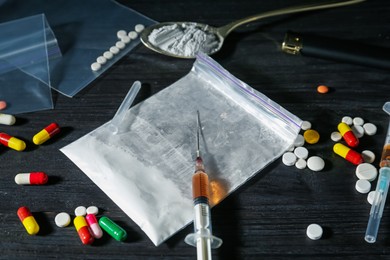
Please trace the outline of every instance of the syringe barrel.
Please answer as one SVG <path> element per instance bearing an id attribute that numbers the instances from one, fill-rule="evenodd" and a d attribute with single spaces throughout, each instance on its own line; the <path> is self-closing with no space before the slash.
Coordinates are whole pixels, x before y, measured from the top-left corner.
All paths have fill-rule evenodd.
<path id="1" fill-rule="evenodd" d="M 390 167 L 390 122 L 389 120 L 389 124 L 386 137 L 385 139 L 385 143 L 384 144 L 382 153 L 380 163 L 380 167 Z"/>

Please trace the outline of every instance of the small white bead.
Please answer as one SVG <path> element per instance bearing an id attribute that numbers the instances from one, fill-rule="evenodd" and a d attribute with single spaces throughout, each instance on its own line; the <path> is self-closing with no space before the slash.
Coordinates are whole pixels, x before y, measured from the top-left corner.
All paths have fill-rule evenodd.
<path id="1" fill-rule="evenodd" d="M 307 164 L 307 163 L 305 159 L 299 158 L 296 162 L 295 164 L 296 168 L 301 169 L 302 169 L 306 168 Z"/>
<path id="2" fill-rule="evenodd" d="M 100 212 L 99 211 L 98 207 L 94 206 L 90 206 L 86 209 L 86 213 L 88 214 L 92 214 L 96 215 Z"/>
<path id="3" fill-rule="evenodd" d="M 331 140 L 335 142 L 337 142 L 341 140 L 342 138 L 341 134 L 338 132 L 332 132 L 331 135 Z"/>
<path id="4" fill-rule="evenodd" d="M 110 47 L 109 51 L 113 54 L 118 54 L 120 50 L 119 49 L 119 48 L 115 46 L 111 46 L 113 47 Z"/>
<path id="5" fill-rule="evenodd" d="M 107 51 L 103 53 L 103 56 L 108 60 L 113 58 L 113 54 L 111 52 Z"/>
<path id="6" fill-rule="evenodd" d="M 345 116 L 342 118 L 342 122 L 343 122 L 350 126 L 353 124 L 353 119 L 349 116 Z"/>
<path id="7" fill-rule="evenodd" d="M 317 240 L 321 238 L 323 234 L 323 230 L 321 226 L 317 224 L 310 224 L 307 228 L 307 229 L 306 233 L 309 238 L 313 240 Z"/>
<path id="8" fill-rule="evenodd" d="M 138 33 L 134 31 L 132 31 L 128 33 L 128 37 L 133 40 L 137 38 L 138 37 Z"/>
<path id="9" fill-rule="evenodd" d="M 360 193 L 364 194 L 369 192 L 371 188 L 371 183 L 367 180 L 363 179 L 359 179 L 356 183 L 355 185 L 355 189 Z"/>
<path id="10" fill-rule="evenodd" d="M 130 42 L 131 41 L 130 37 L 126 36 L 125 36 L 121 38 L 121 41 L 125 43 L 126 44 Z"/>
<path id="11" fill-rule="evenodd" d="M 369 163 L 373 163 L 375 160 L 375 155 L 372 151 L 366 150 L 365 150 L 361 152 L 361 154 L 363 158 L 364 162 Z"/>
<path id="12" fill-rule="evenodd" d="M 362 126 L 364 124 L 364 120 L 360 117 L 357 117 L 353 118 L 353 125 L 357 125 Z"/>
<path id="13" fill-rule="evenodd" d="M 301 129 L 305 131 L 306 130 L 311 129 L 311 125 L 312 126 L 310 122 L 308 121 L 303 121 L 301 127 Z"/>
<path id="14" fill-rule="evenodd" d="M 352 131 L 357 138 L 362 138 L 364 135 L 364 128 L 362 126 L 358 125 L 352 125 L 351 128 Z"/>
<path id="15" fill-rule="evenodd" d="M 295 147 L 294 154 L 298 157 L 296 158 L 307 159 L 309 153 L 307 149 L 304 147 L 297 147 L 296 149 Z"/>
<path id="16" fill-rule="evenodd" d="M 86 214 L 86 208 L 83 206 L 78 206 L 75 210 L 75 216 L 85 216 Z"/>
<path id="17" fill-rule="evenodd" d="M 97 71 L 101 68 L 101 64 L 97 63 L 99 62 L 95 62 L 91 64 L 91 67 L 92 71 Z"/>
<path id="18" fill-rule="evenodd" d="M 107 59 L 105 57 L 101 56 L 99 56 L 96 61 L 100 64 L 102 65 L 106 63 L 107 61 Z"/>
<path id="19" fill-rule="evenodd" d="M 118 39 L 122 39 L 122 37 L 127 36 L 127 32 L 124 30 L 119 30 L 117 33 L 117 35 Z"/>
<path id="20" fill-rule="evenodd" d="M 135 31 L 138 33 L 142 32 L 144 30 L 145 26 L 142 24 L 139 24 L 135 25 Z"/>
<path id="21" fill-rule="evenodd" d="M 59 227 L 65 227 L 69 225 L 71 221 L 70 215 L 69 214 L 65 212 L 60 212 L 62 213 L 58 213 L 55 218 L 55 224 Z"/>
<path id="22" fill-rule="evenodd" d="M 287 152 L 283 154 L 282 159 L 283 164 L 287 165 L 285 166 L 290 166 L 294 165 L 297 159 L 296 155 L 294 153 L 290 152 Z"/>
<path id="23" fill-rule="evenodd" d="M 124 49 L 126 45 L 125 44 L 125 43 L 121 41 L 117 41 L 119 42 L 116 42 L 115 46 L 120 49 Z"/>
<path id="24" fill-rule="evenodd" d="M 377 127 L 374 124 L 370 123 L 365 123 L 363 126 L 363 127 L 365 134 L 369 135 L 370 136 L 375 135 L 377 131 Z"/>

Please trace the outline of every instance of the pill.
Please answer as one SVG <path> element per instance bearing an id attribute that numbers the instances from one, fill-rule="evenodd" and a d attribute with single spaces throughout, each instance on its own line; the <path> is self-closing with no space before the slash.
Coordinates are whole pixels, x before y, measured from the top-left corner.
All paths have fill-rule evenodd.
<path id="1" fill-rule="evenodd" d="M 125 44 L 125 43 L 121 41 L 117 41 L 119 42 L 116 42 L 115 46 L 119 49 L 124 49 L 126 45 Z"/>
<path id="2" fill-rule="evenodd" d="M 99 211 L 98 207 L 94 206 L 90 206 L 86 209 L 86 213 L 88 214 L 92 214 L 96 215 L 100 212 Z"/>
<path id="3" fill-rule="evenodd" d="M 70 224 L 71 220 L 71 218 L 69 214 L 65 212 L 60 212 L 62 213 L 58 213 L 55 218 L 55 224 L 59 227 L 66 227 Z"/>
<path id="4" fill-rule="evenodd" d="M 364 128 L 362 126 L 358 125 L 355 125 L 351 126 L 351 129 L 354 134 L 357 138 L 362 138 L 364 135 Z"/>
<path id="5" fill-rule="evenodd" d="M 364 194 L 369 192 L 371 188 L 371 184 L 368 180 L 360 179 L 356 182 L 355 187 L 355 189 L 360 193 Z"/>
<path id="6" fill-rule="evenodd" d="M 90 231 L 90 229 L 84 217 L 85 216 L 76 216 L 73 222 L 81 241 L 84 245 L 88 245 L 93 243 L 94 239 Z"/>
<path id="7" fill-rule="evenodd" d="M 53 137 L 53 136 L 58 134 L 60 132 L 60 128 L 58 124 L 56 123 L 51 123 L 42 130 L 35 135 L 34 134 L 33 140 L 34 144 L 38 145 L 42 144 Z"/>
<path id="8" fill-rule="evenodd" d="M 87 214 L 85 218 L 90 228 L 91 233 L 94 238 L 98 239 L 102 237 L 103 236 L 103 232 L 100 226 L 99 225 L 95 215 L 93 214 Z"/>
<path id="9" fill-rule="evenodd" d="M 320 171 L 324 168 L 325 164 L 324 160 L 321 157 L 317 156 L 311 156 L 307 161 L 307 166 L 310 170 L 315 171 Z"/>
<path id="10" fill-rule="evenodd" d="M 311 123 L 308 121 L 303 121 L 301 125 L 301 129 L 305 131 L 306 130 L 310 129 L 311 127 Z"/>
<path id="11" fill-rule="evenodd" d="M 363 156 L 363 161 L 367 163 L 373 163 L 375 160 L 375 155 L 372 151 L 368 150 L 365 150 L 361 152 L 362 158 Z"/>
<path id="12" fill-rule="evenodd" d="M 350 126 L 353 124 L 353 119 L 349 116 L 345 116 L 343 117 L 341 122 L 342 122 Z"/>
<path id="13" fill-rule="evenodd" d="M 119 241 L 124 241 L 127 237 L 127 232 L 121 227 L 113 221 L 107 217 L 104 216 L 99 219 L 99 223 L 100 227 L 116 240 Z"/>
<path id="14" fill-rule="evenodd" d="M 321 226 L 317 224 L 310 224 L 307 228 L 306 233 L 309 238 L 313 240 L 317 240 L 321 238 L 323 234 L 323 230 Z"/>
<path id="15" fill-rule="evenodd" d="M 8 147 L 17 151 L 23 151 L 26 147 L 26 146 L 25 142 L 17 138 L 11 136 L 5 133 L 0 133 L 0 143 Z"/>
<path id="16" fill-rule="evenodd" d="M 307 163 L 305 159 L 299 158 L 296 162 L 295 164 L 296 168 L 301 169 L 302 169 L 306 168 L 307 164 Z"/>
<path id="17" fill-rule="evenodd" d="M 121 41 L 125 43 L 126 44 L 130 42 L 131 41 L 130 37 L 126 36 L 125 36 L 121 38 Z"/>
<path id="18" fill-rule="evenodd" d="M 320 137 L 319 133 L 315 130 L 311 129 L 305 131 L 303 137 L 304 135 L 304 139 L 307 143 L 311 144 L 314 144 L 318 142 Z"/>
<path id="19" fill-rule="evenodd" d="M 21 185 L 42 185 L 47 183 L 48 181 L 48 175 L 43 172 L 32 172 L 30 173 L 20 173 L 15 176 L 15 180 L 16 184 Z"/>
<path id="20" fill-rule="evenodd" d="M 93 71 L 97 71 L 101 69 L 101 64 L 97 62 L 95 62 L 91 64 L 91 70 Z"/>
<path id="21" fill-rule="evenodd" d="M 294 153 L 290 152 L 287 152 L 283 154 L 282 159 L 283 164 L 287 165 L 285 166 L 290 166 L 294 165 L 297 159 L 296 155 Z"/>
<path id="22" fill-rule="evenodd" d="M 341 134 L 338 132 L 332 132 L 331 135 L 331 140 L 335 142 L 337 142 L 341 140 L 342 138 Z"/>
<path id="23" fill-rule="evenodd" d="M 308 150 L 304 147 L 297 147 L 296 149 L 295 147 L 294 154 L 295 154 L 297 158 L 306 159 L 307 159 L 308 155 Z"/>
<path id="24" fill-rule="evenodd" d="M 7 106 L 7 103 L 4 101 L 0 101 L 0 110 L 4 110 Z"/>
<path id="25" fill-rule="evenodd" d="M 39 231 L 39 226 L 34 217 L 31 213 L 28 207 L 22 206 L 17 210 L 17 214 L 19 218 L 26 230 L 29 235 L 36 235 Z"/>
<path id="26" fill-rule="evenodd" d="M 364 124 L 364 120 L 360 117 L 354 117 L 353 120 L 353 125 L 357 125 L 362 126 Z"/>
<path id="27" fill-rule="evenodd" d="M 127 36 L 127 32 L 124 30 L 119 30 L 118 32 L 117 30 L 117 35 L 118 39 L 121 39 L 122 37 Z"/>
<path id="28" fill-rule="evenodd" d="M 75 215 L 78 216 L 85 216 L 87 214 L 86 211 L 86 207 L 82 206 L 78 206 L 75 210 Z"/>
<path id="29" fill-rule="evenodd" d="M 375 199 L 375 195 L 377 194 L 379 195 L 379 193 L 378 193 L 374 190 L 372 191 L 370 191 L 367 196 L 367 201 L 372 205 Z M 382 196 L 377 196 L 378 204 L 381 200 L 381 197 Z"/>
<path id="30" fill-rule="evenodd" d="M 317 92 L 323 94 L 327 93 L 329 92 L 329 88 L 328 87 L 324 85 L 321 85 L 317 87 Z"/>
<path id="31" fill-rule="evenodd" d="M 360 179 L 365 179 L 369 181 L 372 181 L 376 179 L 378 172 L 378 171 L 374 165 L 367 163 L 362 163 L 358 165 L 355 172 L 357 177 Z"/>
<path id="32" fill-rule="evenodd" d="M 292 144 L 289 148 L 288 147 L 286 151 L 293 152 L 295 148 L 294 144 L 293 146 Z"/>
<path id="33" fill-rule="evenodd" d="M 338 124 L 338 129 L 343 138 L 349 147 L 357 147 L 359 143 L 359 141 L 357 137 L 354 134 L 348 124 L 342 122 Z"/>
<path id="34" fill-rule="evenodd" d="M 366 123 L 363 125 L 364 133 L 370 136 L 375 135 L 377 131 L 377 129 L 376 125 L 375 125 L 371 123 Z"/>
<path id="35" fill-rule="evenodd" d="M 138 37 L 138 33 L 134 31 L 131 31 L 128 33 L 128 37 L 133 40 L 137 38 Z"/>
<path id="36" fill-rule="evenodd" d="M 299 134 L 294 141 L 294 146 L 296 147 L 303 146 L 305 141 L 303 136 Z"/>
<path id="37" fill-rule="evenodd" d="M 111 46 L 113 47 L 110 47 L 109 51 L 113 54 L 117 54 L 121 51 L 120 50 L 118 47 L 114 46 Z"/>
<path id="38" fill-rule="evenodd" d="M 1 114 L 0 112 L 0 124 L 7 125 L 14 125 L 16 121 L 16 119 L 13 115 L 5 114 Z"/>
<path id="39" fill-rule="evenodd" d="M 336 143 L 333 147 L 333 151 L 338 155 L 344 158 L 348 161 L 356 165 L 358 165 L 363 162 L 363 159 L 361 155 L 357 152 L 346 146 L 340 143 Z"/>
<path id="40" fill-rule="evenodd" d="M 113 57 L 113 53 L 109 52 L 111 51 L 106 51 L 103 53 L 103 57 L 107 59 L 108 60 L 112 59 Z"/>
<path id="41" fill-rule="evenodd" d="M 99 56 L 96 60 L 96 62 L 102 65 L 104 65 L 107 61 L 107 59 L 103 56 Z"/>
<path id="42" fill-rule="evenodd" d="M 145 26 L 142 24 L 139 24 L 135 25 L 135 31 L 138 33 L 142 32 L 144 30 Z"/>

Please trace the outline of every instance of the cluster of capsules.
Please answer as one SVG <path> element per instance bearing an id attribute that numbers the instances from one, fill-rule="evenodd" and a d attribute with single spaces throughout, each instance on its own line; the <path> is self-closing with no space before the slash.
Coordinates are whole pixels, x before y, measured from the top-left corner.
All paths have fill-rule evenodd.
<path id="1" fill-rule="evenodd" d="M 308 149 L 304 147 L 304 143 L 311 144 L 315 144 L 319 141 L 320 137 L 319 133 L 315 130 L 311 128 L 312 126 L 309 121 L 303 121 L 301 127 L 303 135 L 299 133 L 293 144 L 288 151 L 283 154 L 282 158 L 282 162 L 287 166 L 291 166 L 295 165 L 299 169 L 303 169 L 307 167 L 313 171 L 321 171 L 325 166 L 325 162 L 321 157 L 317 156 L 313 156 L 309 157 L 309 153 Z"/>
<path id="2" fill-rule="evenodd" d="M 355 173 L 358 179 L 355 185 L 356 190 L 360 193 L 364 194 L 369 193 L 367 200 L 371 205 L 376 191 L 371 191 L 371 182 L 375 180 L 378 174 L 377 168 L 372 164 L 375 160 L 375 154 L 369 150 L 364 150 L 361 152 L 356 151 L 356 149 L 359 145 L 359 139 L 366 135 L 372 136 L 376 134 L 377 128 L 374 124 L 365 122 L 361 117 L 356 117 L 344 116 L 337 127 L 338 131 L 332 132 L 331 138 L 335 143 L 332 150 L 338 155 L 357 166 Z M 343 139 L 345 144 L 338 142 Z"/>
<path id="3" fill-rule="evenodd" d="M 91 206 L 87 208 L 83 206 L 80 206 L 75 209 L 75 216 L 73 220 L 73 224 L 83 245 L 90 245 L 97 239 L 101 238 L 103 235 L 103 230 L 117 241 L 125 241 L 127 237 L 127 232 L 115 222 L 106 216 L 101 216 L 98 221 L 97 216 L 100 210 L 95 206 Z M 29 235 L 34 235 L 38 234 L 40 229 L 39 225 L 28 207 L 22 206 L 17 210 L 17 214 L 24 227 Z M 69 226 L 71 222 L 71 217 L 67 212 L 62 212 L 57 214 L 54 220 L 56 225 L 61 228 L 64 228 Z"/>
<path id="4" fill-rule="evenodd" d="M 56 123 L 51 123 L 43 129 L 33 136 L 32 140 L 35 145 L 40 145 L 47 141 L 55 135 L 57 135 L 60 131 L 60 126 Z M 1 144 L 17 151 L 24 151 L 26 147 L 26 143 L 20 139 L 3 132 L 0 132 L 0 144 Z M 16 121 L 15 117 L 13 115 L 5 114 L 0 114 L 0 124 L 9 125 L 14 125 Z"/>
<path id="5" fill-rule="evenodd" d="M 97 57 L 96 61 L 91 64 L 91 67 L 92 71 L 96 71 L 100 70 L 103 65 L 107 63 L 108 60 L 110 60 L 122 50 L 126 47 L 126 44 L 128 44 L 133 40 L 137 39 L 139 34 L 143 31 L 145 27 L 141 24 L 136 24 L 138 25 L 135 25 L 134 31 L 126 32 L 128 31 L 123 30 L 119 30 L 117 33 L 117 37 L 119 41 L 116 42 L 115 45 L 110 47 L 109 50 L 105 51 L 101 56 Z"/>

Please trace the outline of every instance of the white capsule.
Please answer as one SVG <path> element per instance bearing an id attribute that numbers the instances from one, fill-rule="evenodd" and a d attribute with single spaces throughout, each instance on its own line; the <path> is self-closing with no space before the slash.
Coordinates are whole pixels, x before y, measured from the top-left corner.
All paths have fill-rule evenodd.
<path id="1" fill-rule="evenodd" d="M 92 214 L 96 215 L 100 212 L 99 211 L 98 207 L 94 206 L 90 206 L 86 209 L 86 213 L 88 214 Z"/>
<path id="2" fill-rule="evenodd" d="M 321 238 L 323 234 L 323 230 L 321 226 L 317 224 L 310 224 L 307 228 L 306 233 L 309 238 L 313 240 L 317 240 Z"/>
<path id="3" fill-rule="evenodd" d="M 97 62 L 95 62 L 91 64 L 91 67 L 92 71 L 97 71 L 101 69 L 101 64 Z"/>
<path id="4" fill-rule="evenodd" d="M 377 131 L 377 127 L 374 124 L 370 123 L 365 123 L 363 126 L 363 127 L 365 134 L 369 135 L 370 136 L 375 135 Z"/>
<path id="5" fill-rule="evenodd" d="M 128 33 L 128 37 L 133 40 L 137 38 L 138 37 L 138 33 L 134 31 L 132 31 Z"/>
<path id="6" fill-rule="evenodd" d="M 106 63 L 107 61 L 107 59 L 103 56 L 99 56 L 96 60 L 98 63 L 102 65 Z"/>
<path id="7" fill-rule="evenodd" d="M 115 46 L 119 49 L 124 49 L 126 45 L 124 42 L 120 41 L 116 42 Z"/>
<path id="8" fill-rule="evenodd" d="M 86 213 L 86 208 L 83 206 L 78 206 L 75 210 L 75 216 L 84 216 L 88 213 Z"/>
<path id="9" fill-rule="evenodd" d="M 375 160 L 375 155 L 372 151 L 368 150 L 365 150 L 361 152 L 362 158 L 363 156 L 363 161 L 367 163 L 373 163 Z"/>
<path id="10" fill-rule="evenodd" d="M 114 54 L 118 54 L 120 50 L 118 47 L 114 46 L 110 47 L 109 51 Z"/>
<path id="11" fill-rule="evenodd" d="M 331 140 L 335 142 L 337 142 L 341 140 L 342 139 L 342 135 L 338 132 L 334 131 L 336 132 L 332 132 L 331 135 Z"/>
<path id="12" fill-rule="evenodd" d="M 65 212 L 60 212 L 62 213 L 58 213 L 55 218 L 55 222 L 58 227 L 65 227 L 69 225 L 71 221 L 70 215 L 69 214 Z"/>
<path id="13" fill-rule="evenodd" d="M 306 130 L 311 129 L 311 125 L 312 126 L 310 122 L 308 121 L 303 121 L 301 127 L 301 129 L 305 131 Z"/>
<path id="14" fill-rule="evenodd" d="M 135 25 L 135 30 L 137 33 L 141 33 L 144 29 L 146 27 L 142 24 L 139 24 Z"/>
<path id="15" fill-rule="evenodd" d="M 111 52 L 107 51 L 103 53 L 103 57 L 104 57 L 108 60 L 112 59 L 113 58 L 113 54 Z"/>
<path id="16" fill-rule="evenodd" d="M 16 119 L 13 115 L 5 114 L 1 114 L 0 112 L 0 124 L 7 125 L 14 125 L 16 121 Z"/>
<path id="17" fill-rule="evenodd" d="M 117 33 L 118 40 L 119 39 L 121 39 L 125 36 L 127 36 L 127 32 L 124 30 L 119 30 Z"/>

